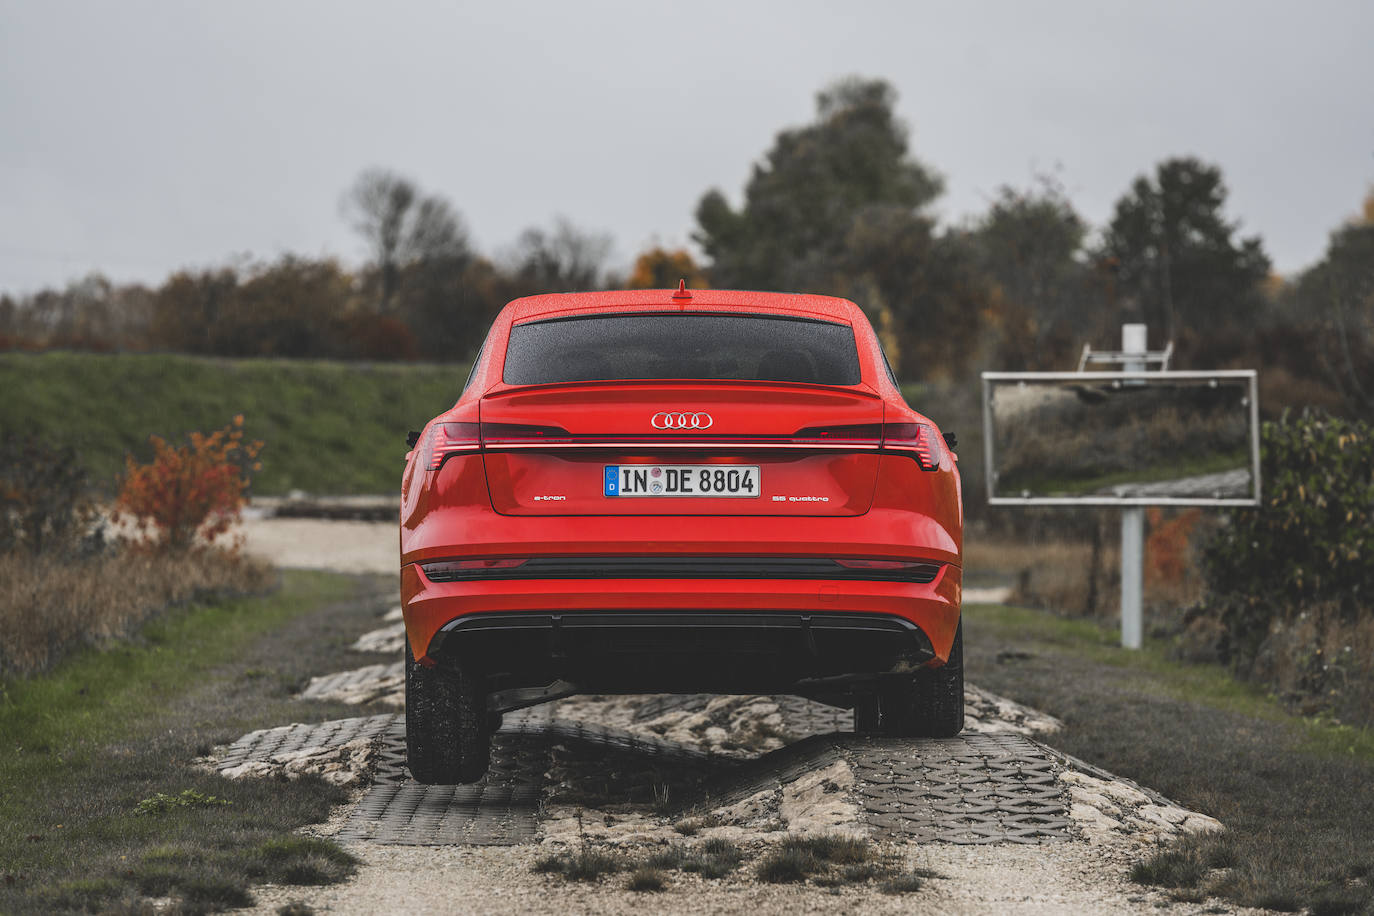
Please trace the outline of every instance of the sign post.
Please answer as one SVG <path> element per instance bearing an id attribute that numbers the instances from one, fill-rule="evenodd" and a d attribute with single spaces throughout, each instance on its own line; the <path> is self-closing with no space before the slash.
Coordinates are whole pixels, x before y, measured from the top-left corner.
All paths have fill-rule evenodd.
<path id="1" fill-rule="evenodd" d="M 1121 519 L 1121 643 L 1123 648 L 1140 649 L 1143 644 L 1143 573 L 1144 551 L 1144 507 L 1136 505 L 1123 507 Z M 1145 372 L 1147 366 L 1147 326 L 1143 324 L 1122 324 L 1122 368 L 1125 373 Z"/>

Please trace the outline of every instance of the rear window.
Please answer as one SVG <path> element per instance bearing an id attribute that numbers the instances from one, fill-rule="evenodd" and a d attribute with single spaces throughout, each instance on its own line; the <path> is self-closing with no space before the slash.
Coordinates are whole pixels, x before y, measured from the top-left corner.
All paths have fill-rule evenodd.
<path id="1" fill-rule="evenodd" d="M 578 381 L 657 379 L 752 380 L 805 382 L 830 385 L 856 385 L 861 379 L 854 334 L 850 325 L 807 319 L 674 312 L 666 314 L 603 315 L 525 323 L 512 327 L 503 375 L 506 384 L 523 385 Z"/>

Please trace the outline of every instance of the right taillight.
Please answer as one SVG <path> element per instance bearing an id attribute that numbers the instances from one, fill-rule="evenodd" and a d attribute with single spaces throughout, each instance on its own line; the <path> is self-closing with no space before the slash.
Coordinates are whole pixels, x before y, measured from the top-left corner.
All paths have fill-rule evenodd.
<path id="1" fill-rule="evenodd" d="M 432 424 L 426 444 L 428 458 L 427 469 L 433 471 L 439 469 L 447 458 L 455 454 L 474 453 L 481 451 L 480 427 L 478 423 L 450 422 Z"/>
<path id="2" fill-rule="evenodd" d="M 923 470 L 934 471 L 939 469 L 943 453 L 931 427 L 921 423 L 908 422 L 902 423 L 865 424 L 807 428 L 799 431 L 790 441 L 797 444 L 824 446 L 840 445 L 845 447 L 878 449 L 903 453 L 914 458 Z"/>
<path id="3" fill-rule="evenodd" d="M 921 423 L 884 423 L 883 427 L 882 446 L 884 450 L 898 451 L 910 454 L 924 471 L 934 471 L 939 469 L 942 454 L 932 428 Z"/>

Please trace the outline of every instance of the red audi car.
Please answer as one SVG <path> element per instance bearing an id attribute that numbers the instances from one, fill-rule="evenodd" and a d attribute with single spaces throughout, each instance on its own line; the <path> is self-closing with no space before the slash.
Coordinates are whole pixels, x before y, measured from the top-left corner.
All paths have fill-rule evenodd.
<path id="1" fill-rule="evenodd" d="M 681 289 L 536 296 L 511 302 L 496 318 L 458 402 L 410 438 L 400 520 L 401 588 L 406 630 L 406 717 L 410 771 L 422 783 L 477 781 L 487 769 L 490 736 L 503 712 L 574 693 L 659 692 L 791 693 L 854 709 L 859 730 L 905 736 L 951 736 L 963 728 L 961 597 L 962 508 L 952 437 L 905 403 L 872 327 L 856 304 L 828 296 Z"/>

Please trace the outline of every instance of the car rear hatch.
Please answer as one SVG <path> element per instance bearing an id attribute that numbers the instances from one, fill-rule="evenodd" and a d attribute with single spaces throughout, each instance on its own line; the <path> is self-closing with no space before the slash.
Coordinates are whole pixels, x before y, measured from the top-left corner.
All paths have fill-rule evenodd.
<path id="1" fill-rule="evenodd" d="M 884 402 L 869 390 L 780 382 L 713 381 L 616 381 L 600 383 L 578 382 L 501 390 L 483 397 L 479 409 L 483 458 L 492 505 L 497 512 L 512 515 L 754 515 L 853 516 L 867 512 L 872 502 L 878 468 Z"/>

